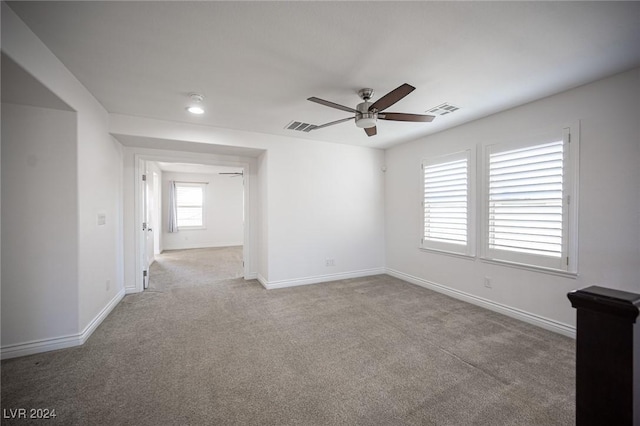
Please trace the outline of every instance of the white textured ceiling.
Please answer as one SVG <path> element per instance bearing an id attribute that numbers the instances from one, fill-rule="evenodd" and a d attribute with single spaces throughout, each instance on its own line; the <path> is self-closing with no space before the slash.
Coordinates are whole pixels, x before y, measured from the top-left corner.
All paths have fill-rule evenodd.
<path id="1" fill-rule="evenodd" d="M 383 148 L 466 122 L 640 65 L 640 2 L 184 2 L 9 2 L 10 6 L 110 112 L 289 136 Z M 418 88 L 388 111 L 421 113 L 446 101 L 462 108 L 454 114 L 437 118 L 431 123 L 378 122 L 378 135 L 370 138 L 350 122 L 306 133 L 283 129 L 292 120 L 320 124 L 346 117 L 350 114 L 306 101 L 307 97 L 314 96 L 352 107 L 360 101 L 355 92 L 364 86 L 376 89 L 374 100 L 405 82 Z M 206 115 L 195 117 L 185 111 L 189 91 L 205 94 Z"/>

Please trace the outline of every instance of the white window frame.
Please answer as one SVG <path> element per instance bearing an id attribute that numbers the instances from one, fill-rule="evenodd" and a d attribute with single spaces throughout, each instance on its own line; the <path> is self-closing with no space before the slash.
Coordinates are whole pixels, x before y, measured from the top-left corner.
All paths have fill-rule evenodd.
<path id="1" fill-rule="evenodd" d="M 178 196 L 179 187 L 197 187 L 201 188 L 202 194 L 202 201 L 201 205 L 202 215 L 202 224 L 198 225 L 190 226 L 180 225 L 180 221 L 179 212 L 177 218 L 178 228 L 181 230 L 193 230 L 206 229 L 206 214 L 205 216 L 206 208 L 206 187 L 207 183 L 193 182 L 175 182 L 176 190 L 176 201 L 178 212 L 180 207 Z"/>
<path id="2" fill-rule="evenodd" d="M 480 239 L 481 243 L 481 258 L 486 261 L 511 265 L 532 269 L 576 275 L 578 270 L 578 189 L 579 163 L 579 122 L 551 132 L 542 133 L 535 136 L 515 142 L 486 145 L 483 149 L 481 202 L 482 206 Z M 491 152 L 501 152 L 538 145 L 563 140 L 563 165 L 562 252 L 560 257 L 545 256 L 494 249 L 489 248 L 489 162 Z"/>
<path id="3" fill-rule="evenodd" d="M 420 185 L 422 194 L 421 225 L 421 241 L 420 248 L 424 250 L 468 257 L 475 257 L 476 237 L 476 191 L 476 149 L 466 149 L 466 150 L 444 155 L 429 157 L 422 160 L 421 164 Z M 426 217 L 427 211 L 427 207 L 425 204 L 425 167 L 457 161 L 467 159 L 467 236 L 466 244 L 457 244 L 430 240 L 426 237 L 425 232 L 427 225 Z"/>

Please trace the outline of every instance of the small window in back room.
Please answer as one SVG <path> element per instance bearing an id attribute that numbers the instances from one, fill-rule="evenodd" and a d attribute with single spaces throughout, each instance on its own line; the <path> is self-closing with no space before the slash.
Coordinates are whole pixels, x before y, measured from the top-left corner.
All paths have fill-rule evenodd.
<path id="1" fill-rule="evenodd" d="M 194 183 L 176 183 L 176 195 L 177 217 L 177 223 L 179 228 L 193 228 L 204 227 L 204 184 Z"/>

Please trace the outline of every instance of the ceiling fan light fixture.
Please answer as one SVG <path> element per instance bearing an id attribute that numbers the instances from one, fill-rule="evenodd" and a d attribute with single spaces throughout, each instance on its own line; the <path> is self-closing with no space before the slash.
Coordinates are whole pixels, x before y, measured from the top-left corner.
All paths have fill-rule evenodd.
<path id="1" fill-rule="evenodd" d="M 366 101 L 357 105 L 356 110 L 356 126 L 360 128 L 371 128 L 376 126 L 377 120 L 377 111 L 369 111 L 369 107 L 373 104 L 370 102 Z"/>
<path id="2" fill-rule="evenodd" d="M 363 114 L 358 114 L 356 118 L 356 126 L 360 128 L 368 128 L 375 127 L 377 122 L 377 113 L 365 113 Z"/>

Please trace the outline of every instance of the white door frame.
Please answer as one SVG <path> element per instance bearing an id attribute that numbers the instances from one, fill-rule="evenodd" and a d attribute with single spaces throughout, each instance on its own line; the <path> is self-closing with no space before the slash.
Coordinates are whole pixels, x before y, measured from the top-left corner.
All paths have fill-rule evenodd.
<path id="1" fill-rule="evenodd" d="M 162 227 L 161 221 L 162 215 L 162 193 L 162 188 L 158 173 L 155 170 L 152 174 L 154 192 L 153 215 L 155 228 L 159 230 L 159 232 L 153 232 L 153 243 L 154 259 L 156 254 L 160 254 L 160 242 Z"/>
<path id="2" fill-rule="evenodd" d="M 140 250 L 139 259 L 141 267 L 143 271 L 142 284 L 142 290 L 148 288 L 149 270 L 151 263 L 149 262 L 148 245 L 148 229 L 149 225 L 148 220 L 149 196 L 149 184 L 147 180 L 142 180 L 142 176 L 144 176 L 148 179 L 148 173 L 147 162 L 142 159 L 138 159 L 137 164 L 140 171 L 141 180 L 138 193 L 136 194 L 140 199 L 140 204 L 141 212 L 140 217 L 142 225 L 141 230 L 142 231 L 141 236 L 142 242 L 140 246 Z"/>
<path id="3" fill-rule="evenodd" d="M 142 229 L 143 213 L 142 201 L 140 197 L 143 171 L 140 166 L 141 161 L 171 162 L 210 165 L 242 168 L 244 175 L 244 212 L 243 261 L 244 266 L 243 271 L 244 279 L 255 279 L 257 275 L 257 261 L 257 199 L 256 192 L 258 185 L 254 180 L 257 176 L 255 163 L 250 160 L 242 161 L 223 160 L 207 158 L 203 154 L 196 157 L 187 156 L 134 154 L 134 227 L 135 249 L 135 292 L 143 292 L 143 273 L 144 267 L 142 259 L 143 247 L 142 245 L 146 243 Z M 159 222 L 156 226 L 156 231 L 161 232 L 163 224 Z"/>

